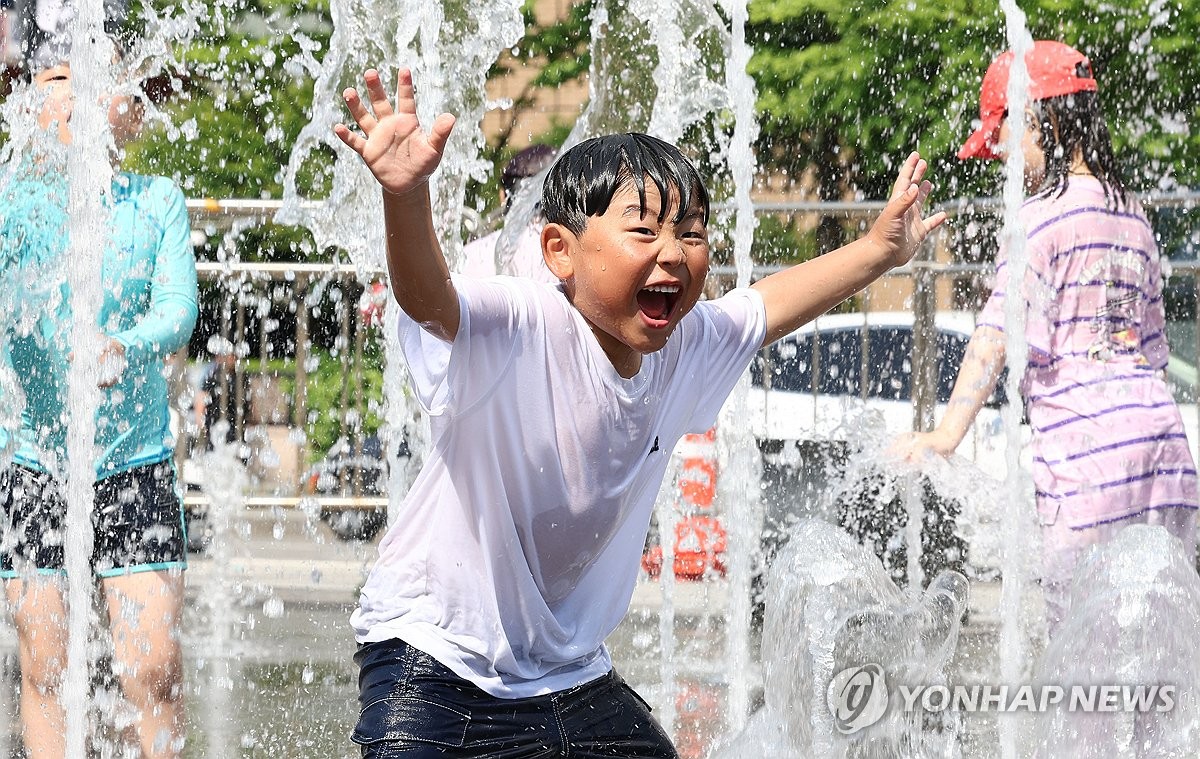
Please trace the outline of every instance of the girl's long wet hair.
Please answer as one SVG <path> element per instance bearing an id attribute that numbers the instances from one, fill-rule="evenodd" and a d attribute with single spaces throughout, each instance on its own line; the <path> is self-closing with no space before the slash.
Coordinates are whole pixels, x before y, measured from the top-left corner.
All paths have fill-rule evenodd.
<path id="1" fill-rule="evenodd" d="M 1070 180 L 1071 167 L 1077 154 L 1103 186 L 1108 206 L 1117 210 L 1128 202 L 1127 188 L 1118 168 L 1105 118 L 1096 91 L 1086 91 L 1034 101 L 1030 105 L 1037 118 L 1045 163 L 1045 174 L 1041 191 L 1058 197 L 1064 193 Z"/>
<path id="2" fill-rule="evenodd" d="M 604 214 L 617 191 L 628 183 L 637 188 L 643 211 L 653 213 L 661 222 L 667 214 L 671 190 L 677 191 L 679 205 L 673 221 L 678 222 L 694 208 L 701 208 L 706 225 L 709 217 L 710 205 L 709 195 L 696 168 L 676 147 L 660 139 L 639 133 L 628 133 L 591 138 L 566 151 L 551 168 L 543 187 L 542 208 L 547 222 L 562 224 L 576 234 L 582 234 L 590 217 Z M 658 188 L 661 204 L 659 209 L 646 209 L 646 184 L 648 179 Z"/>

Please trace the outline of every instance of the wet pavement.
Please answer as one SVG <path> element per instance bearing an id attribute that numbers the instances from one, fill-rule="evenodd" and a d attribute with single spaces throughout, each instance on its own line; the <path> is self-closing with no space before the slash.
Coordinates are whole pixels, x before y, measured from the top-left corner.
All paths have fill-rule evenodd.
<path id="1" fill-rule="evenodd" d="M 322 525 L 295 511 L 259 511 L 234 521 L 237 527 L 228 543 L 230 560 L 219 565 L 210 558 L 193 556 L 188 574 L 188 599 L 184 633 L 188 723 L 187 757 L 274 757 L 335 759 L 359 756 L 348 738 L 357 713 L 353 639 L 347 622 L 359 587 L 374 559 L 375 545 L 341 542 Z M 729 591 L 726 582 L 676 583 L 671 598 L 665 601 L 658 581 L 640 583 L 628 618 L 608 641 L 619 671 L 651 704 L 661 719 L 674 722 L 674 736 L 684 759 L 700 758 L 727 729 L 725 672 L 730 671 L 726 623 Z M 979 584 L 972 586 L 972 610 L 955 659 L 955 681 L 980 681 L 995 676 L 998 585 Z M 15 640 L 7 623 L 0 636 L 6 676 L 0 689 L 0 714 L 8 715 L 8 731 L 0 730 L 0 756 L 13 756 L 17 746 Z M 995 722 L 972 716 L 962 755 L 981 758 L 998 755 Z M 664 666 L 660 616 L 664 606 L 674 618 L 671 655 Z M 757 664 L 742 673 L 752 702 L 762 697 Z"/>

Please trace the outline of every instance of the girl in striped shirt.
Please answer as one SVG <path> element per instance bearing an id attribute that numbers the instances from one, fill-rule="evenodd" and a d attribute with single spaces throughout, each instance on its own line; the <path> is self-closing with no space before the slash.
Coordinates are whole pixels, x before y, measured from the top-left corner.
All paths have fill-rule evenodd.
<path id="1" fill-rule="evenodd" d="M 987 69 L 981 92 L 981 126 L 963 146 L 959 158 L 999 158 L 1010 129 L 1022 127 L 1026 190 L 1032 194 L 1019 213 L 1025 231 L 1028 266 L 1018 286 L 1027 303 L 1025 332 L 1030 353 L 1021 387 L 1032 431 L 1033 477 L 1043 540 L 1043 585 L 1050 633 L 1064 618 L 1073 571 L 1090 546 L 1108 541 L 1120 529 L 1135 522 L 1162 525 L 1182 541 L 1187 556 L 1194 558 L 1197 499 L 1196 468 L 1179 412 L 1162 374 L 1168 359 L 1159 254 L 1150 224 L 1119 176 L 1088 58 L 1063 43 L 1039 40 L 1026 58 L 1030 81 L 1030 105 L 1018 119 L 1007 111 L 1006 94 L 1012 52 L 1003 54 Z M 933 432 L 913 434 L 900 447 L 912 461 L 932 452 L 949 456 L 961 442 L 985 399 L 991 395 L 1005 359 L 1004 300 L 1013 286 L 1002 249 L 991 294 L 965 356 L 946 414 Z"/>

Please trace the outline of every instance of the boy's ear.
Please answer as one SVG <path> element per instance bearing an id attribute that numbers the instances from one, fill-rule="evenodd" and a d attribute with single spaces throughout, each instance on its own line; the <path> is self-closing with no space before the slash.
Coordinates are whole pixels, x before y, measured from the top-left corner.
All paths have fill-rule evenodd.
<path id="1" fill-rule="evenodd" d="M 561 281 L 565 281 L 573 277 L 573 260 L 571 254 L 571 250 L 576 241 L 575 235 L 563 225 L 555 223 L 547 223 L 541 232 L 541 245 L 544 260 L 548 268 L 555 277 Z"/>

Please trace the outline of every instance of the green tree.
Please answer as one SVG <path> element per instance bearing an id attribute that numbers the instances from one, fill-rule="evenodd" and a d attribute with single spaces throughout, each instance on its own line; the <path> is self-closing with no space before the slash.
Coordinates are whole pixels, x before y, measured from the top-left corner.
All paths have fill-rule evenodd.
<path id="1" fill-rule="evenodd" d="M 811 168 L 821 198 L 839 198 L 849 191 L 880 199 L 887 192 L 894 166 L 915 147 L 935 163 L 942 198 L 993 191 L 996 172 L 985 172 L 982 162 L 958 162 L 954 156 L 977 116 L 979 83 L 990 60 L 1006 47 L 1004 17 L 997 5 L 964 0 L 923 3 L 894 0 L 752 0 L 748 35 L 756 49 L 750 65 L 758 86 L 762 132 L 759 155 L 764 168 L 798 176 Z M 1121 159 L 1137 188 L 1149 188 L 1165 182 L 1196 183 L 1200 135 L 1190 128 L 1197 114 L 1197 91 L 1200 86 L 1200 52 L 1194 43 L 1200 22 L 1200 7 L 1180 0 L 1165 3 L 1146 0 L 1099 5 L 1084 0 L 1041 0 L 1023 3 L 1033 37 L 1059 39 L 1083 49 L 1093 60 Z"/>
<path id="2" fill-rule="evenodd" d="M 174 177 L 189 197 L 238 198 L 281 198 L 283 172 L 294 140 L 308 119 L 316 61 L 327 47 L 332 28 L 327 0 L 240 0 L 236 3 L 207 5 L 195 35 L 178 44 L 174 87 L 162 109 L 163 118 L 152 123 L 143 138 L 130 146 L 125 164 L 130 168 Z M 251 260 L 303 260 L 318 254 L 328 258 L 328 251 L 313 251 L 309 235 L 302 230 L 268 224 L 240 229 L 236 243 L 239 258 Z M 318 197 L 327 183 L 328 166 L 313 162 L 308 165 L 304 182 Z M 214 257 L 220 244 L 235 242 L 217 234 L 208 244 L 207 257 Z"/>

